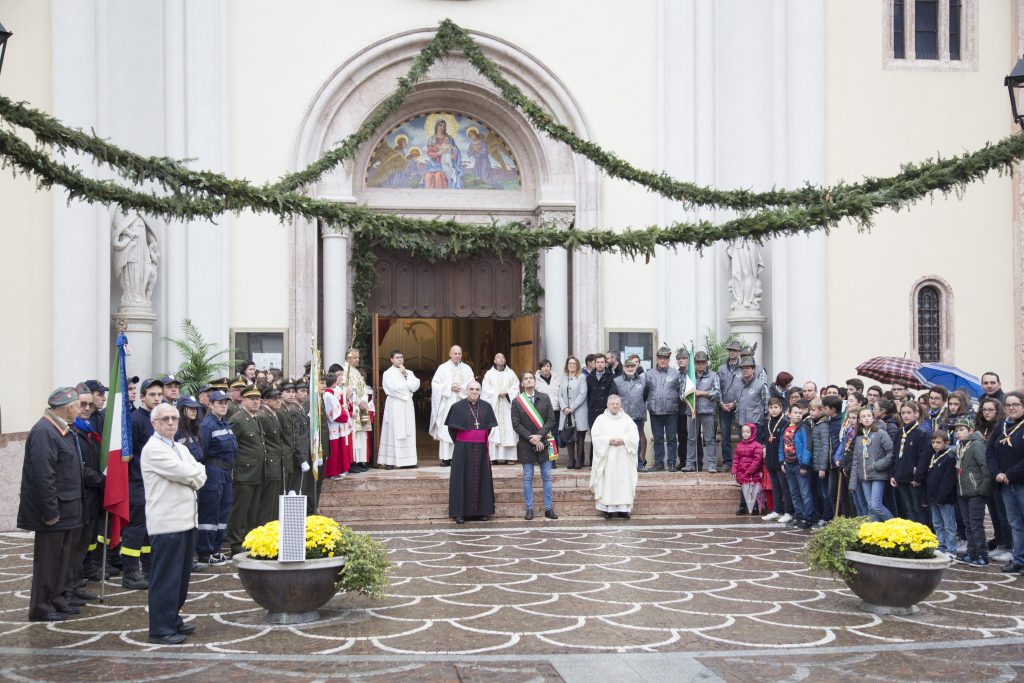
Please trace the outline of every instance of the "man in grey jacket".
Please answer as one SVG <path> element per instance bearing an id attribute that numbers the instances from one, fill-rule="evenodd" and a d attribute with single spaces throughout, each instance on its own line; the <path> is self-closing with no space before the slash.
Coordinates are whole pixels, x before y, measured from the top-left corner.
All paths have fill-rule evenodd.
<path id="1" fill-rule="evenodd" d="M 638 364 L 635 359 L 629 359 L 624 363 L 624 374 L 615 378 L 615 392 L 620 396 L 622 408 L 631 419 L 636 423 L 640 437 L 640 444 L 644 444 L 643 434 L 647 411 L 645 400 L 647 392 L 646 374 L 639 374 L 637 370 Z M 638 447 L 638 471 L 642 471 L 646 463 L 642 448 Z"/>
<path id="2" fill-rule="evenodd" d="M 756 374 L 756 363 L 752 357 L 745 357 L 740 360 L 739 365 L 741 373 L 735 413 L 735 424 L 739 426 L 748 423 L 759 424 L 763 421 L 769 396 L 768 387 L 763 376 Z"/>
<path id="3" fill-rule="evenodd" d="M 654 450 L 654 464 L 643 471 L 648 472 L 666 471 L 666 466 L 671 471 L 676 471 L 677 441 L 676 425 L 678 410 L 678 399 L 680 391 L 680 379 L 678 369 L 669 367 L 672 351 L 664 343 L 657 351 L 656 366 L 644 374 L 647 381 L 647 407 L 651 416 Z"/>
<path id="4" fill-rule="evenodd" d="M 739 341 L 733 340 L 726 345 L 728 356 L 726 363 L 721 366 L 717 372 L 721 392 L 719 422 L 722 441 L 722 454 L 723 466 L 727 469 L 731 468 L 732 462 L 732 431 L 735 419 L 741 384 L 739 362 L 742 345 Z"/>
<path id="5" fill-rule="evenodd" d="M 682 471 L 693 472 L 698 470 L 697 449 L 698 431 L 703 444 L 704 470 L 708 472 L 716 472 L 717 456 L 715 449 L 715 411 L 721 399 L 721 394 L 718 375 L 709 371 L 709 355 L 704 351 L 698 351 L 694 355 L 696 386 L 695 398 L 696 416 L 690 415 L 687 422 L 687 431 L 688 435 L 686 464 Z"/>

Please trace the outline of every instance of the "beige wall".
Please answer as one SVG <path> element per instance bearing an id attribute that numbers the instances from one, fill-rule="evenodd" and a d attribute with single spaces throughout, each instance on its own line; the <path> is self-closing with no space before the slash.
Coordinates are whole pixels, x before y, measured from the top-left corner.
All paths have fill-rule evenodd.
<path id="1" fill-rule="evenodd" d="M 231 173 L 262 181 L 291 170 L 298 128 L 309 102 L 334 69 L 366 46 L 390 35 L 415 28 L 434 27 L 444 15 L 466 28 L 496 35 L 521 47 L 547 65 L 577 99 L 598 142 L 642 167 L 653 167 L 655 154 L 654 97 L 655 3 L 635 3 L 624 13 L 621 4 L 610 0 L 586 3 L 522 0 L 511 6 L 492 2 L 452 3 L 393 0 L 353 12 L 350 3 L 311 2 L 302 11 L 281 12 L 278 2 L 231 2 L 230 95 Z M 286 270 L 281 266 L 287 247 L 286 231 L 272 218 L 242 217 L 232 221 L 232 326 L 287 326 Z M 629 296 L 622 283 L 629 280 L 634 288 L 654 289 L 654 268 L 644 268 L 609 257 L 604 259 L 606 313 L 622 316 L 621 326 L 649 326 L 655 315 L 653 298 Z M 605 180 L 602 224 L 612 226 L 644 226 L 655 221 L 655 198 L 650 194 L 624 182 Z M 596 47 L 581 55 L 576 42 L 562 39 L 566 30 L 587 37 L 587 44 Z M 629 60 L 618 46 L 630 46 Z"/>
<path id="2" fill-rule="evenodd" d="M 2 428 L 5 433 L 27 431 L 39 416 L 51 389 L 52 271 L 52 193 L 38 191 L 33 181 L 23 177 L 13 178 L 7 169 L 0 173 L 0 253 L 3 257 L 3 266 L 0 270 L 0 366 L 0 408 L 2 412 Z M 50 3 L 33 0 L 0 0 L 0 20 L 15 34 L 10 40 L 0 79 L 0 93 L 16 101 L 25 100 L 45 111 L 51 110 L 51 60 Z M 69 297 L 81 293 L 69 291 Z"/>
<path id="3" fill-rule="evenodd" d="M 977 374 L 989 369 L 999 372 L 1008 384 L 1013 375 L 1013 329 L 1011 180 L 994 174 L 984 183 L 973 184 L 962 197 L 928 199 L 904 213 L 881 213 L 871 234 L 861 234 L 848 226 L 834 232 L 828 241 L 829 380 L 841 381 L 852 375 L 855 364 L 874 355 L 902 355 L 911 351 L 910 287 L 921 277 L 935 275 L 951 283 L 954 300 L 954 363 Z M 980 4 L 978 31 L 979 57 L 977 71 L 941 72 L 882 69 L 882 3 L 831 0 L 827 3 L 826 78 L 827 175 L 829 182 L 898 172 L 900 163 L 942 154 L 948 156 L 977 148 L 1010 134 L 1007 96 L 1001 80 L 1012 66 L 1010 1 L 988 0 Z"/>

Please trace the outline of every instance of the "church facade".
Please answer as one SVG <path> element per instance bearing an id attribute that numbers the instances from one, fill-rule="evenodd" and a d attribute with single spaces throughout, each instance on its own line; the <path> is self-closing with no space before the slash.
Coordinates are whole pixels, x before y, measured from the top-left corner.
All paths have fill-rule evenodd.
<path id="1" fill-rule="evenodd" d="M 852 3 L 835 0 L 647 0 L 627 6 L 609 1 L 487 3 L 392 0 L 376 3 L 297 3 L 94 0 L 38 2 L 6 2 L 2 22 L 14 32 L 0 79 L 0 92 L 141 153 L 189 160 L 195 166 L 263 182 L 308 165 L 361 125 L 390 93 L 445 16 L 466 28 L 506 76 L 571 130 L 638 166 L 720 188 L 788 188 L 894 174 L 901 163 L 971 150 L 1012 133 L 1003 79 L 1022 51 L 1023 0 L 880 0 Z M 843 382 L 859 362 L 875 355 L 904 355 L 1002 374 L 1004 387 L 1020 385 L 1024 347 L 1024 246 L 1020 179 L 993 175 L 958 197 L 936 197 L 900 214 L 882 213 L 869 234 L 846 225 L 830 234 L 660 251 L 649 263 L 586 251 L 549 250 L 540 257 L 541 312 L 528 318 L 522 309 L 522 263 L 490 254 L 436 265 L 393 252 L 378 252 L 374 339 L 416 350 L 425 366 L 445 360 L 448 342 L 461 342 L 481 373 L 495 350 L 531 349 L 518 359 L 549 357 L 558 369 L 569 353 L 635 349 L 649 361 L 657 344 L 701 346 L 706 333 L 743 335 L 771 373 L 787 370 L 797 378 Z M 131 374 L 149 375 L 177 367 L 172 338 L 187 318 L 208 338 L 299 374 L 315 335 L 328 363 L 340 360 L 352 337 L 352 235 L 328 225 L 247 214 L 181 224 L 66 201 L 62 192 L 39 192 L 27 178 L 0 177 L 4 252 L 13 256 L 3 273 L 4 349 L 0 390 L 4 432 L 27 430 L 51 387 L 108 375 L 114 320 L 128 324 Z M 724 212 L 695 211 L 603 174 L 592 163 L 534 129 L 461 55 L 451 54 L 436 64 L 372 143 L 306 191 L 312 196 L 415 217 L 451 217 L 469 224 L 514 221 L 540 226 L 623 229 L 686 219 L 728 220 Z"/>

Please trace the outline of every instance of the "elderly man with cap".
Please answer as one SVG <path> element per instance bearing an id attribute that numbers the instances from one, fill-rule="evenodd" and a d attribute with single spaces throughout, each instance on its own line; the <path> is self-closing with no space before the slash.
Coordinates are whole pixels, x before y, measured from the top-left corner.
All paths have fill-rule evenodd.
<path id="1" fill-rule="evenodd" d="M 741 385 L 739 363 L 742 346 L 741 342 L 737 340 L 729 341 L 726 347 L 728 356 L 726 361 L 718 370 L 718 375 L 721 394 L 720 402 L 719 425 L 722 441 L 722 455 L 723 465 L 726 469 L 730 469 L 732 464 L 732 439 L 733 425 L 736 424 L 735 416 Z M 706 452 L 705 459 L 710 456 Z"/>
<path id="2" fill-rule="evenodd" d="M 717 455 L 715 451 L 715 413 L 721 398 L 719 376 L 709 370 L 709 354 L 704 351 L 698 351 L 694 354 L 695 374 L 695 399 L 696 415 L 690 414 L 688 418 L 687 430 L 688 434 L 686 464 L 682 471 L 687 472 L 697 471 L 699 465 L 698 456 L 698 438 L 703 445 L 703 470 L 709 472 L 717 472 Z"/>
<path id="3" fill-rule="evenodd" d="M 667 470 L 677 471 L 676 463 L 678 444 L 676 429 L 680 388 L 680 377 L 677 369 L 670 367 L 671 349 L 664 343 L 657 351 L 655 367 L 645 373 L 647 384 L 647 407 L 650 412 L 654 452 L 654 464 L 644 471 L 649 472 L 659 472 Z"/>
<path id="4" fill-rule="evenodd" d="M 257 416 L 262 431 L 266 455 L 264 462 L 264 473 L 257 524 L 261 525 L 278 518 L 278 496 L 283 493 L 284 474 L 282 464 L 286 458 L 286 448 L 283 438 L 282 427 L 275 411 L 271 404 L 275 402 L 280 403 L 280 391 L 272 386 L 263 390 L 261 395 L 262 401 Z"/>
<path id="5" fill-rule="evenodd" d="M 90 420 L 95 410 L 95 392 L 91 391 L 87 383 L 81 383 L 75 388 L 79 393 L 79 414 L 71 424 L 71 433 L 74 438 L 76 449 L 81 459 L 83 491 L 82 502 L 82 531 L 72 552 L 69 577 L 64 597 L 71 605 L 98 598 L 95 594 L 87 592 L 80 584 L 85 577 L 85 567 L 88 553 L 97 549 L 97 531 L 102 534 L 102 530 L 97 528 L 101 510 L 105 477 L 100 468 L 100 454 L 101 436 L 93 427 Z M 94 557 L 100 561 L 103 557 L 95 552 Z M 96 566 L 97 572 L 101 566 Z"/>
<path id="6" fill-rule="evenodd" d="M 759 424 L 764 420 L 769 396 L 768 385 L 764 376 L 757 373 L 756 364 L 752 356 L 742 357 L 739 364 L 741 372 L 741 384 L 735 414 L 737 427 L 748 423 Z"/>
<path id="7" fill-rule="evenodd" d="M 147 528 L 153 548 L 151 586 L 148 596 L 149 626 L 149 642 L 164 645 L 179 645 L 195 630 L 194 626 L 184 624 L 179 613 L 187 598 L 196 542 L 197 511 L 196 493 L 206 482 L 205 468 L 196 461 L 189 449 L 174 441 L 180 418 L 178 411 L 172 404 L 162 404 L 155 407 L 150 415 L 155 431 L 142 450 L 141 465 L 145 487 Z"/>
<path id="8" fill-rule="evenodd" d="M 637 466 L 637 471 L 643 471 L 645 464 L 644 452 L 642 448 L 644 441 L 643 435 L 647 412 L 646 400 L 647 390 L 647 376 L 637 372 L 639 364 L 635 358 L 630 358 L 625 361 L 623 374 L 615 378 L 615 393 L 621 398 L 621 407 L 625 412 L 636 424 L 638 433 Z"/>
<path id="9" fill-rule="evenodd" d="M 129 486 L 129 523 L 122 533 L 121 551 L 123 570 L 122 587 L 137 590 L 149 589 L 148 576 L 150 565 L 150 545 L 146 527 L 145 491 L 141 467 L 142 450 L 154 432 L 150 414 L 163 400 L 163 385 L 161 379 L 149 378 L 141 384 L 141 405 L 131 416 L 133 455 L 128 464 Z"/>
<path id="10" fill-rule="evenodd" d="M 215 566 L 229 563 L 230 559 L 222 553 L 232 502 L 232 488 L 231 473 L 239 443 L 226 419 L 229 398 L 222 390 L 214 390 L 209 394 L 210 404 L 209 412 L 200 424 L 200 443 L 204 457 L 203 462 L 206 472 L 206 482 L 197 494 L 198 518 L 197 554 L 200 563 Z"/>
<path id="11" fill-rule="evenodd" d="M 48 397 L 48 407 L 29 433 L 25 448 L 17 523 L 19 528 L 34 532 L 33 568 L 28 617 L 30 621 L 60 621 L 80 612 L 80 608 L 68 605 L 62 594 L 66 588 L 72 552 L 82 527 L 82 477 L 81 462 L 69 426 L 79 413 L 79 393 L 74 387 L 60 387 Z"/>
<path id="12" fill-rule="evenodd" d="M 242 552 L 242 543 L 247 533 L 260 524 L 259 517 L 261 498 L 265 480 L 265 469 L 267 453 L 262 427 L 258 417 L 261 405 L 261 393 L 255 386 L 249 386 L 242 393 L 242 408 L 227 420 L 237 440 L 238 445 L 233 469 L 232 486 L 233 499 L 228 524 L 226 539 L 233 555 Z"/>

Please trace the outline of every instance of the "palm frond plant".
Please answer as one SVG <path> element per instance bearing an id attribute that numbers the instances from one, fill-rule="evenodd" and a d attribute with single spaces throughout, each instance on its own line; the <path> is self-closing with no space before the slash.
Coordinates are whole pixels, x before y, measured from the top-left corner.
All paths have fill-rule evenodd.
<path id="1" fill-rule="evenodd" d="M 233 349 L 218 349 L 217 345 L 205 339 L 199 329 L 189 319 L 185 319 L 181 326 L 183 337 L 179 338 L 164 337 L 164 340 L 173 344 L 183 359 L 181 364 L 173 374 L 181 383 L 182 395 L 196 396 L 202 386 L 217 376 L 225 374 L 233 365 L 232 359 Z"/>
<path id="2" fill-rule="evenodd" d="M 714 330 L 708 326 L 705 333 L 705 347 L 709 357 L 709 366 L 715 373 L 727 359 L 728 355 L 726 345 L 733 341 L 742 341 L 738 336 L 732 333 L 724 339 L 720 340 Z"/>

